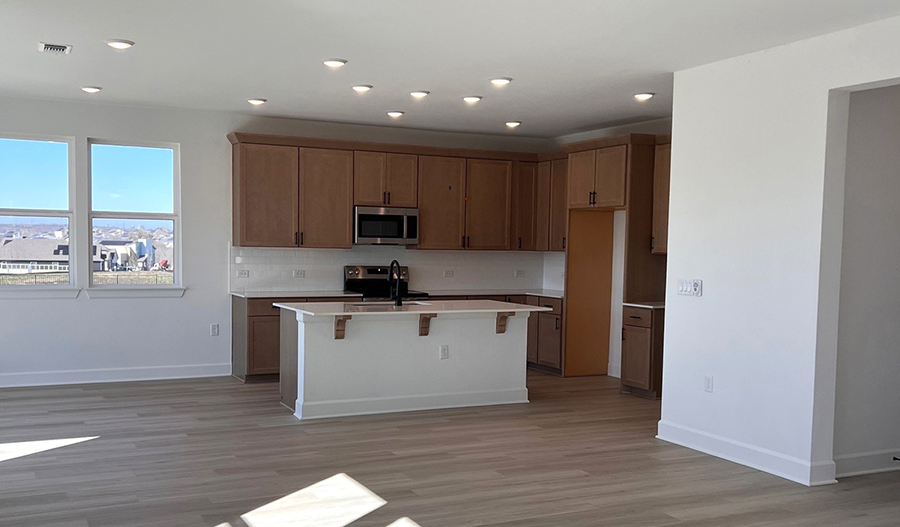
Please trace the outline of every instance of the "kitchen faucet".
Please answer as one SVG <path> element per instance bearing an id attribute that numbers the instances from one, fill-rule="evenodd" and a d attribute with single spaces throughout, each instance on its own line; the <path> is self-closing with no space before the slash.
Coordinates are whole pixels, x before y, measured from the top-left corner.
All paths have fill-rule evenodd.
<path id="1" fill-rule="evenodd" d="M 394 291 L 395 296 L 394 301 L 394 305 L 398 307 L 402 306 L 401 287 L 401 267 L 399 262 L 395 258 L 390 264 L 388 276 L 388 281 L 390 282 L 393 276 L 397 277 L 395 282 Z M 393 272 L 396 265 L 396 276 Z"/>

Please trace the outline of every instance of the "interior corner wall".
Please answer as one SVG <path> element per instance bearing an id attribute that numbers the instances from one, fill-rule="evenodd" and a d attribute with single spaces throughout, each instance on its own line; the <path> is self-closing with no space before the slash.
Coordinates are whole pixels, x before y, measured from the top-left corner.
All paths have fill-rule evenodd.
<path id="1" fill-rule="evenodd" d="M 113 105 L 93 103 L 0 98 L 0 133 L 73 136 L 76 147 L 76 177 L 86 182 L 88 137 L 119 141 L 180 143 L 182 212 L 183 280 L 187 290 L 182 298 L 125 298 L 91 299 L 83 292 L 75 299 L 0 299 L 0 387 L 225 375 L 231 374 L 229 269 L 231 228 L 231 146 L 225 135 L 234 131 L 457 147 L 537 152 L 553 148 L 546 139 L 452 133 L 262 117 L 251 114 Z M 542 282 L 542 260 L 535 255 L 533 267 L 534 285 Z M 86 184 L 77 196 L 82 208 L 87 204 Z M 219 336 L 211 337 L 209 326 L 220 324 Z"/>
<path id="2" fill-rule="evenodd" d="M 900 248 L 900 96 L 900 86 L 854 92 L 850 97 L 850 103 L 844 201 L 844 217 L 840 288 L 834 429 L 834 457 L 838 477 L 900 469 L 892 457 L 900 455 L 900 391 L 896 388 L 900 375 Z"/>
<path id="3" fill-rule="evenodd" d="M 808 485 L 834 482 L 831 441 L 834 431 L 831 421 L 820 417 L 834 412 L 836 345 L 820 327 L 819 312 L 836 312 L 835 298 L 822 296 L 820 292 L 837 286 L 832 276 L 820 284 L 822 262 L 833 260 L 842 235 L 840 223 L 829 221 L 842 212 L 825 200 L 827 127 L 831 91 L 900 77 L 900 18 L 894 18 L 675 73 L 673 129 L 662 416 L 658 437 Z M 676 296 L 679 278 L 703 279 L 703 297 Z M 703 390 L 705 376 L 714 377 L 712 394 Z"/>

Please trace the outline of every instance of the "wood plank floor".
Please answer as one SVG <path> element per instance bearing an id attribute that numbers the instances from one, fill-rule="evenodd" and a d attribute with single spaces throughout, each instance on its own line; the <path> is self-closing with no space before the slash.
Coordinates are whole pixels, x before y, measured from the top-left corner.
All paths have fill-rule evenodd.
<path id="1" fill-rule="evenodd" d="M 239 515 L 335 474 L 345 472 L 389 502 L 385 506 L 351 525 L 355 527 L 381 527 L 407 515 L 424 527 L 469 526 L 797 526 L 900 526 L 900 472 L 846 479 L 837 485 L 812 489 L 654 439 L 660 403 L 618 394 L 616 380 L 603 377 L 562 379 L 533 372 L 529 374 L 530 404 L 323 420 L 300 424 L 278 402 L 277 384 L 244 384 L 229 378 L 6 389 L 0 391 L 0 443 L 98 435 L 99 439 L 0 463 L 0 527 L 216 526 L 224 522 L 240 527 Z"/>

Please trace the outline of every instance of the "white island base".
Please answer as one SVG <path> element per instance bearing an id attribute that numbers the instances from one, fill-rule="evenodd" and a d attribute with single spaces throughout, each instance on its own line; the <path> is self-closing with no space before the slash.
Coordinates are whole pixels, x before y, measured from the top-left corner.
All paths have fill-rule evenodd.
<path id="1" fill-rule="evenodd" d="M 530 312 L 546 310 L 540 307 L 489 301 L 412 302 L 399 310 L 387 305 L 330 303 L 276 304 L 281 310 L 281 400 L 301 420 L 342 416 L 528 402 L 526 380 L 527 320 Z M 441 346 L 447 346 L 446 358 L 442 358 Z"/>

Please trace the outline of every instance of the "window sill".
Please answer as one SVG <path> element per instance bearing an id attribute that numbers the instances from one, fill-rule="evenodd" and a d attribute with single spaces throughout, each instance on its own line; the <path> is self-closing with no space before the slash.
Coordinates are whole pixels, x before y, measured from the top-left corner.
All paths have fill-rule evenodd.
<path id="1" fill-rule="evenodd" d="M 65 287 L 17 286 L 0 287 L 0 299 L 76 299 L 82 289 L 75 287 Z"/>
<path id="2" fill-rule="evenodd" d="M 187 288 L 181 287 L 154 287 L 96 287 L 84 289 L 89 297 L 93 299 L 102 298 L 179 298 L 183 296 Z"/>

